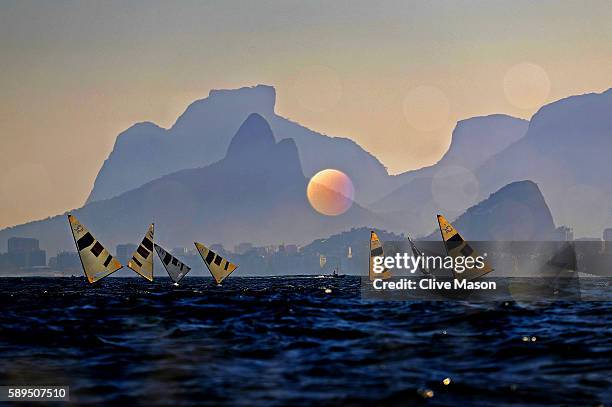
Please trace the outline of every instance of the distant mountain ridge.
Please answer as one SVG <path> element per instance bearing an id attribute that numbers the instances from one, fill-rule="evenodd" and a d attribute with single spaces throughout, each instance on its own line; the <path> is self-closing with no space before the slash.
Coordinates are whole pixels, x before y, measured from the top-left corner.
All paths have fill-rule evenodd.
<path id="1" fill-rule="evenodd" d="M 612 150 L 612 88 L 607 91 L 567 97 L 544 106 L 535 113 L 531 120 L 525 136 L 490 158 L 476 170 L 482 198 L 491 192 L 510 182 L 529 178 L 538 184 L 557 222 L 573 227 L 576 236 L 601 236 L 603 228 L 612 226 L 612 173 L 610 169 L 610 154 Z"/>
<path id="2" fill-rule="evenodd" d="M 417 177 L 431 177 L 442 168 L 452 166 L 458 166 L 473 170 L 493 156 L 520 139 L 525 136 L 529 125 L 529 121 L 503 114 L 493 114 L 485 116 L 478 116 L 458 121 L 453 131 L 449 148 L 439 161 L 432 165 L 398 175 L 404 184 Z"/>
<path id="3" fill-rule="evenodd" d="M 169 131 L 150 123 L 136 124 L 117 139 L 115 148 L 99 174 L 94 190 L 105 191 L 105 182 L 113 189 L 113 183 L 129 189 L 114 198 L 94 201 L 74 213 L 86 224 L 98 225 L 101 243 L 112 245 L 138 240 L 143 232 L 139 227 L 159 218 L 159 227 L 178 245 L 183 237 L 195 234 L 214 241 L 237 243 L 242 241 L 302 243 L 312 238 L 366 225 L 381 227 L 393 232 L 408 232 L 414 237 L 427 234 L 435 227 L 435 213 L 443 213 L 450 219 L 457 219 L 467 209 L 522 180 L 532 180 L 543 202 L 533 198 L 532 204 L 511 204 L 509 208 L 545 207 L 558 223 L 574 227 L 578 235 L 601 235 L 601 228 L 612 226 L 612 174 L 607 169 L 612 142 L 612 91 L 569 97 L 542 107 L 529 122 L 503 115 L 494 115 L 463 120 L 456 127 L 449 150 L 436 165 L 390 177 L 379 161 L 348 139 L 324 136 L 274 114 L 274 88 L 261 85 L 253 88 L 211 92 L 211 97 L 193 103 Z M 341 169 L 352 178 L 358 198 L 380 197 L 366 208 L 357 202 L 350 211 L 338 217 L 324 217 L 313 211 L 305 198 L 307 177 L 305 162 L 309 161 L 312 171 L 329 167 Z M 48 249 L 71 248 L 72 242 L 59 239 L 68 231 L 65 218 L 61 216 L 0 230 L 0 251 L 9 236 L 33 236 L 49 243 Z M 520 217 L 515 223 L 525 239 L 532 227 Z M 535 197 L 534 189 L 512 187 L 507 190 L 515 194 Z M 208 165 L 197 165 L 201 154 L 207 157 L 219 154 L 221 158 Z M 226 139 L 226 134 L 243 113 L 248 118 L 237 125 L 232 136 Z M 171 222 L 179 214 L 190 221 Z M 129 185 L 155 176 L 134 188 Z M 263 114 L 249 112 L 257 105 Z M 219 143 L 202 142 L 210 137 Z M 275 125 L 283 135 L 274 134 Z M 187 168 L 172 171 L 176 165 Z M 164 176 L 154 174 L 171 170 Z M 549 227 L 542 222 L 542 231 Z M 177 157 L 184 157 L 177 165 Z"/>
<path id="4" fill-rule="evenodd" d="M 274 87 L 263 85 L 232 90 L 211 90 L 208 98 L 192 102 L 171 128 L 167 130 L 149 122 L 136 124 L 119 135 L 112 151 L 104 163 L 95 181 L 87 202 L 91 202 L 111 198 L 162 176 L 184 169 L 201 167 L 222 159 L 232 138 L 240 126 L 251 113 L 257 113 L 267 120 L 278 140 L 292 138 L 298 147 L 303 169 L 307 177 L 325 168 L 335 168 L 349 174 L 355 186 L 357 202 L 367 201 L 367 197 L 382 194 L 392 189 L 394 180 L 388 176 L 386 169 L 378 159 L 348 138 L 331 137 L 315 132 L 275 114 L 276 93 Z M 378 182 L 371 182 L 374 177 Z"/>
<path id="5" fill-rule="evenodd" d="M 537 184 L 527 180 L 510 183 L 492 194 L 488 198 L 469 208 L 452 222 L 464 239 L 475 241 L 526 241 L 551 240 L 555 227 L 552 215 Z M 440 240 L 440 232 L 436 230 L 427 236 L 425 240 Z"/>
<path id="6" fill-rule="evenodd" d="M 156 237 L 162 245 L 172 247 L 191 247 L 194 240 L 210 243 L 234 244 L 244 241 L 262 245 L 282 242 L 305 243 L 319 236 L 339 232 L 357 225 L 385 224 L 384 220 L 355 203 L 345 214 L 333 217 L 324 216 L 313 210 L 306 197 L 307 180 L 303 174 L 296 144 L 292 139 L 275 140 L 272 129 L 260 114 L 251 114 L 238 130 L 230 143 L 223 159 L 202 168 L 181 170 L 154 180 L 114 198 L 94 202 L 71 212 L 89 228 L 92 233 L 113 252 L 116 244 L 130 242 L 138 242 L 149 223 L 155 222 Z M 51 253 L 61 250 L 75 250 L 65 216 L 60 215 L 43 221 L 33 222 L 0 231 L 0 241 L 5 242 L 9 236 L 34 236 L 40 239 L 41 245 Z"/>
<path id="7" fill-rule="evenodd" d="M 473 160 L 474 165 L 444 164 L 444 158 L 438 164 L 404 175 L 407 182 L 372 205 L 380 213 L 392 218 L 402 218 L 416 234 L 429 231 L 433 226 L 431 219 L 436 212 L 447 213 L 449 218 L 456 217 L 467 207 L 486 198 L 490 194 L 510 183 L 522 180 L 531 180 L 537 183 L 558 224 L 572 227 L 576 236 L 601 236 L 603 229 L 612 226 L 612 174 L 609 170 L 609 155 L 612 150 L 612 88 L 600 93 L 592 93 L 567 97 L 544 106 L 535 113 L 529 122 L 525 134 L 484 160 Z M 477 119 L 471 119 L 471 124 L 477 123 Z"/>
<path id="8" fill-rule="evenodd" d="M 474 173 L 478 166 L 495 154 L 503 150 L 524 136 L 528 127 L 528 121 L 505 115 L 491 115 L 472 118 L 460 121 L 453 132 L 451 144 L 447 153 L 434 165 L 399 175 L 402 181 L 402 185 L 374 203 L 370 207 L 380 213 L 394 219 L 402 219 L 405 225 L 416 235 L 428 233 L 435 223 L 435 213 L 444 212 L 451 218 L 457 216 L 470 206 L 478 202 L 478 189 L 470 193 L 469 188 L 479 187 L 473 183 L 477 179 Z M 460 197 L 448 191 L 458 190 Z"/>
<path id="9" fill-rule="evenodd" d="M 293 138 L 296 143 L 305 175 L 309 177 L 322 169 L 331 168 L 339 169 L 350 176 L 355 186 L 355 200 L 362 204 L 372 203 L 416 177 L 431 175 L 442 165 L 462 165 L 469 168 L 483 161 L 524 135 L 527 121 L 504 115 L 494 115 L 461 120 L 454 132 L 449 150 L 436 165 L 390 177 L 382 162 L 351 139 L 323 135 L 275 114 L 276 91 L 273 87 L 265 85 L 228 90 L 211 90 L 209 97 L 191 103 L 170 129 L 164 129 L 150 122 L 138 123 L 121 133 L 118 137 L 112 151 L 99 172 L 87 202 L 105 199 L 118 195 L 161 176 L 183 169 L 200 167 L 221 159 L 237 129 L 249 114 L 258 113 L 268 121 L 277 139 Z"/>

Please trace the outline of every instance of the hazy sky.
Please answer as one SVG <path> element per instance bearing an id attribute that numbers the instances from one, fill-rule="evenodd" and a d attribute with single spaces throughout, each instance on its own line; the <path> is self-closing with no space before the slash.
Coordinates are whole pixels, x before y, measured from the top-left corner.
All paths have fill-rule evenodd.
<path id="1" fill-rule="evenodd" d="M 0 132 L 2 151 L 0 163 L 0 227 L 61 213 L 83 203 L 105 158 L 110 152 L 117 134 L 137 121 L 152 121 L 168 128 L 191 101 L 206 96 L 211 88 L 232 88 L 261 83 L 274 85 L 277 90 L 277 112 L 320 132 L 351 137 L 378 157 L 394 174 L 434 163 L 447 149 L 456 120 L 499 112 L 529 119 L 539 105 L 573 94 L 604 90 L 612 86 L 612 1 L 535 1 L 414 1 L 325 1 L 321 2 L 265 1 L 38 1 L 0 1 Z"/>

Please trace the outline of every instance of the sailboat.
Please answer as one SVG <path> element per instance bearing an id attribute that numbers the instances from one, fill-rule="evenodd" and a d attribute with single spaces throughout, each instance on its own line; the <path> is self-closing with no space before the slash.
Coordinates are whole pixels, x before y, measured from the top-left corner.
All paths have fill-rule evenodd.
<path id="1" fill-rule="evenodd" d="M 323 269 L 327 263 L 327 258 L 325 255 L 321 254 L 319 254 L 319 260 L 320 268 Z M 326 278 L 327 276 L 323 274 L 321 274 L 316 277 L 318 278 Z"/>
<path id="2" fill-rule="evenodd" d="M 443 241 L 448 255 L 452 257 L 471 257 L 475 258 L 479 256 L 477 252 L 472 248 L 470 244 L 463 239 L 459 233 L 445 217 L 439 214 L 438 213 L 437 217 Z M 488 262 L 484 261 L 484 268 L 477 268 L 467 269 L 460 273 L 453 270 L 453 275 L 455 279 L 459 278 L 467 280 L 472 280 L 494 271 Z"/>
<path id="3" fill-rule="evenodd" d="M 391 278 L 391 271 L 385 268 L 382 273 L 376 273 L 373 268 L 374 264 L 374 257 L 383 257 L 384 253 L 382 245 L 377 235 L 374 231 L 371 231 L 370 244 L 369 269 L 369 278 L 371 282 L 377 279 L 387 279 Z"/>
<path id="4" fill-rule="evenodd" d="M 128 267 L 149 281 L 153 281 L 153 256 L 152 254 L 154 242 L 154 224 L 151 223 L 141 243 L 133 254 L 132 258 L 128 261 Z"/>
<path id="5" fill-rule="evenodd" d="M 320 267 L 321 269 L 325 266 L 327 262 L 327 257 L 321 254 L 319 256 L 320 263 Z"/>
<path id="6" fill-rule="evenodd" d="M 237 266 L 200 243 L 194 242 L 197 249 L 203 260 L 218 285 L 235 270 Z"/>
<path id="7" fill-rule="evenodd" d="M 70 214 L 67 214 L 71 229 L 85 275 L 89 283 L 94 283 L 122 268 L 121 263 L 105 249 L 103 245 L 93 237 L 86 227 L 77 220 L 77 218 Z"/>
<path id="8" fill-rule="evenodd" d="M 156 243 L 154 246 L 157 253 L 168 274 L 173 281 L 175 285 L 178 285 L 178 282 L 192 269 L 183 263 L 160 246 Z"/>
<path id="9" fill-rule="evenodd" d="M 339 262 L 337 267 L 333 269 L 331 276 L 333 278 L 343 278 L 347 275 L 343 274 L 340 274 L 341 263 Z"/>
<path id="10" fill-rule="evenodd" d="M 345 274 L 340 274 L 341 269 L 342 259 L 340 256 L 338 259 L 338 263 L 337 267 L 334 268 L 331 275 L 332 278 L 343 278 L 347 275 Z M 351 259 L 352 257 L 352 249 L 349 245 L 347 252 L 347 259 Z"/>
<path id="11" fill-rule="evenodd" d="M 423 258 L 425 257 L 425 253 L 419 249 L 410 237 L 411 236 L 407 236 L 408 241 L 411 247 L 411 249 L 415 258 Z M 431 275 L 431 271 L 429 269 L 426 264 L 422 264 L 419 268 L 422 273 L 427 276 Z"/>

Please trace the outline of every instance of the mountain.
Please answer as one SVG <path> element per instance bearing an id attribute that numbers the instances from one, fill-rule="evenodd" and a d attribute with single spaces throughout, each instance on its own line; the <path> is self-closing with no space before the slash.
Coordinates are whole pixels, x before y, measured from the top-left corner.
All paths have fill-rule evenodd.
<path id="1" fill-rule="evenodd" d="M 531 181 L 518 181 L 505 186 L 491 195 L 485 200 L 470 208 L 452 222 L 453 226 L 459 231 L 464 239 L 475 241 L 521 241 L 550 240 L 555 228 L 552 215 L 537 184 Z M 431 240 L 440 240 L 440 232 L 436 230 L 425 238 Z"/>
<path id="2" fill-rule="evenodd" d="M 435 214 L 441 211 L 455 217 L 478 200 L 478 187 L 474 173 L 475 169 L 491 157 L 523 137 L 528 129 L 528 121 L 504 115 L 491 115 L 459 121 L 453 132 L 450 147 L 446 154 L 434 165 L 399 175 L 402 185 L 369 206 L 374 210 L 391 218 L 400 220 L 414 235 L 425 233 L 430 230 L 435 223 Z"/>
<path id="3" fill-rule="evenodd" d="M 116 244 L 139 241 L 149 222 L 155 222 L 156 236 L 160 244 L 170 247 L 191 247 L 194 241 L 222 243 L 229 245 L 246 241 L 261 245 L 283 243 L 305 243 L 319 236 L 338 232 L 356 226 L 384 224 L 377 216 L 356 204 L 340 216 L 330 217 L 319 214 L 312 209 L 306 198 L 307 180 L 303 174 L 296 144 L 292 139 L 275 140 L 272 130 L 264 118 L 257 114 L 251 114 L 238 130 L 229 144 L 225 158 L 205 167 L 178 171 L 147 183 L 114 198 L 90 203 L 72 213 L 88 227 L 96 237 L 113 252 Z M 0 231 L 0 242 L 4 243 L 10 236 L 32 236 L 40 239 L 41 246 L 51 255 L 59 250 L 74 250 L 74 245 L 65 216 L 60 215 L 43 221 L 34 222 Z"/>
<path id="4" fill-rule="evenodd" d="M 529 178 L 538 184 L 557 222 L 573 227 L 576 236 L 600 236 L 604 227 L 612 226 L 612 173 L 609 168 L 612 149 L 612 89 L 602 92 L 569 97 L 544 106 L 531 118 L 528 130 L 525 136 L 489 159 L 476 170 L 481 197 L 510 182 Z"/>
<path id="5" fill-rule="evenodd" d="M 350 139 L 322 135 L 275 114 L 276 92 L 272 86 L 259 85 L 232 90 L 212 90 L 207 98 L 193 102 L 168 130 L 149 122 L 135 124 L 118 136 L 112 151 L 97 175 L 93 188 L 86 203 L 112 198 L 162 176 L 184 169 L 201 167 L 222 159 L 233 136 L 244 121 L 252 113 L 257 113 L 266 119 L 278 139 L 293 139 L 297 146 L 304 171 L 307 177 L 325 168 L 336 168 L 348 174 L 354 183 L 357 202 L 368 201 L 369 197 L 378 196 L 390 191 L 394 186 L 394 179 L 388 176 L 386 169 L 376 158 Z"/>
<path id="6" fill-rule="evenodd" d="M 474 117 L 458 121 L 453 131 L 450 145 L 448 150 L 439 161 L 430 166 L 404 173 L 397 176 L 402 179 L 402 184 L 406 184 L 413 179 L 421 177 L 431 177 L 442 168 L 457 166 L 473 170 L 507 147 L 525 136 L 529 123 L 529 121 L 502 114 L 494 114 L 490 115 Z"/>
<path id="7" fill-rule="evenodd" d="M 470 170 L 524 135 L 527 125 L 526 121 L 503 115 L 494 115 L 461 120 L 455 128 L 449 150 L 436 165 L 390 177 L 384 166 L 373 156 L 350 139 L 326 136 L 310 130 L 275 113 L 276 92 L 272 86 L 260 85 L 232 90 L 212 90 L 208 98 L 193 102 L 170 129 L 163 129 L 152 123 L 139 123 L 120 134 L 111 153 L 99 172 L 87 202 L 110 198 L 138 187 L 159 177 L 181 169 L 198 168 L 222 158 L 233 135 L 247 116 L 255 111 L 268 121 L 277 139 L 292 138 L 296 143 L 305 175 L 309 177 L 321 169 L 336 168 L 348 174 L 355 187 L 355 201 L 371 205 L 372 210 L 379 211 L 388 219 L 399 220 L 398 226 L 415 228 L 422 233 L 430 229 L 430 214 L 424 217 L 429 220 L 420 226 L 414 217 L 415 200 L 431 204 L 427 187 L 422 195 L 415 196 L 412 182 L 419 177 L 432 177 L 443 169 L 459 167 Z M 471 200 L 457 210 L 463 210 L 469 206 Z M 416 221 L 404 222 L 407 216 Z M 432 215 L 438 209 L 431 208 Z"/>

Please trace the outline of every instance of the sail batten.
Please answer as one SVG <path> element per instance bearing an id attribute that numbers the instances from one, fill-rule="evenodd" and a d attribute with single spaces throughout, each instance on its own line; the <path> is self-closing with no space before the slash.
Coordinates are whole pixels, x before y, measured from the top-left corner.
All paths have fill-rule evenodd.
<path id="1" fill-rule="evenodd" d="M 444 243 L 448 255 L 452 257 L 470 257 L 477 258 L 479 255 L 468 242 L 464 240 L 457 230 L 453 226 L 443 215 L 437 215 L 439 226 Z M 460 273 L 454 270 L 453 271 L 454 277 L 469 280 L 475 279 L 491 272 L 493 269 L 488 262 L 484 261 L 484 268 L 477 268 L 467 269 Z"/>
<path id="2" fill-rule="evenodd" d="M 109 275 L 122 268 L 121 264 L 115 257 L 111 255 L 99 241 L 97 241 L 84 225 L 79 222 L 77 218 L 68 213 L 68 218 L 75 243 L 82 265 L 84 273 L 89 283 L 93 283 Z"/>
<path id="3" fill-rule="evenodd" d="M 209 271 L 217 283 L 218 285 L 233 272 L 237 267 L 237 266 L 221 256 L 200 243 L 194 242 L 197 249 Z"/>
<path id="4" fill-rule="evenodd" d="M 128 263 L 128 267 L 149 281 L 153 281 L 153 261 L 154 229 L 154 224 L 151 223 L 142 241 L 133 254 Z"/>
<path id="5" fill-rule="evenodd" d="M 370 244 L 369 269 L 369 278 L 371 282 L 377 279 L 388 279 L 392 277 L 390 270 L 385 268 L 382 272 L 378 273 L 374 271 L 374 258 L 379 257 L 384 257 L 384 251 L 381 243 L 377 235 L 374 231 L 371 231 Z"/>
<path id="6" fill-rule="evenodd" d="M 183 263 L 163 248 L 157 244 L 154 244 L 155 251 L 157 252 L 159 257 L 167 272 L 171 279 L 176 283 L 177 283 L 188 274 L 191 268 Z"/>

